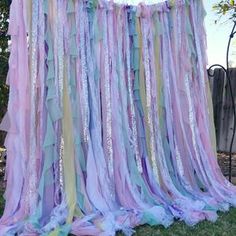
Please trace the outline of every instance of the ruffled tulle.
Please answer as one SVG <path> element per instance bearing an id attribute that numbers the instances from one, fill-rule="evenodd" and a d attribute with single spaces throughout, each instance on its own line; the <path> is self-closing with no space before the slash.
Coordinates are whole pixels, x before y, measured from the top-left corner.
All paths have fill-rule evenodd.
<path id="1" fill-rule="evenodd" d="M 52 1 L 42 0 L 36 1 L 12 0 L 9 29 L 12 44 L 9 65 L 8 83 L 10 87 L 8 111 L 0 127 L 8 132 L 6 140 L 7 154 L 7 165 L 6 170 L 7 182 L 5 211 L 0 221 L 0 235 L 67 235 L 71 233 L 77 235 L 113 235 L 120 230 L 126 235 L 132 235 L 135 227 L 142 224 L 170 226 L 176 220 L 181 220 L 192 226 L 203 220 L 217 221 L 217 211 L 227 211 L 230 206 L 236 206 L 236 188 L 224 178 L 217 163 L 213 127 L 212 112 L 207 75 L 205 69 L 206 62 L 205 33 L 203 23 L 205 13 L 201 0 L 190 0 L 162 1 L 158 3 L 141 3 L 136 5 L 99 0 L 62 0 Z"/>

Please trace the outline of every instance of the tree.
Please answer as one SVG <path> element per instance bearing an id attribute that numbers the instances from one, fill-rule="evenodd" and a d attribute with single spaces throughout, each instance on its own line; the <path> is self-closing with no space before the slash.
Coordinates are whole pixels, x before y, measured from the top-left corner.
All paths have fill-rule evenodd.
<path id="1" fill-rule="evenodd" d="M 236 20 L 236 1 L 234 0 L 222 0 L 218 3 L 213 5 L 213 8 L 219 16 L 218 22 L 222 16 L 226 16 L 229 20 Z"/>
<path id="2" fill-rule="evenodd" d="M 230 37 L 229 41 L 228 50 L 231 45 L 235 46 L 236 44 L 235 36 L 236 32 L 235 30 L 236 28 L 236 0 L 222 0 L 216 4 L 213 5 L 213 10 L 215 10 L 219 17 L 215 22 L 218 23 L 221 18 L 223 17 L 227 21 L 231 23 L 233 22 L 232 31 L 230 35 L 228 36 Z M 234 65 L 233 61 L 230 61 L 229 65 L 233 66 Z M 235 55 L 235 51 L 233 51 L 231 55 Z M 228 52 L 229 54 L 229 51 Z"/>
<path id="3" fill-rule="evenodd" d="M 9 90 L 7 85 L 5 84 L 8 70 L 8 66 L 9 50 L 8 51 L 9 36 L 7 36 L 8 23 L 9 19 L 9 0 L 1 0 L 0 3 L 0 122 L 7 109 L 8 98 L 8 94 Z M 0 136 L 0 146 L 3 145 L 3 137 L 5 136 L 1 131 Z"/>

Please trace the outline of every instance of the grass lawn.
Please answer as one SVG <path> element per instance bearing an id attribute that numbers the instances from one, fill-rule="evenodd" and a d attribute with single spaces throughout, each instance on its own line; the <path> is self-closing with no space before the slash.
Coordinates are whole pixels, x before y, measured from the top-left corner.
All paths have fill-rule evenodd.
<path id="1" fill-rule="evenodd" d="M 182 222 L 177 222 L 167 229 L 161 226 L 157 226 L 153 227 L 146 225 L 137 227 L 134 235 L 139 236 L 176 236 L 236 236 L 236 209 L 232 208 L 229 212 L 225 213 L 219 213 L 219 218 L 215 224 L 206 221 L 202 222 L 197 225 L 193 227 L 189 227 Z M 0 190 L 0 215 L 2 215 L 4 204 L 4 200 L 2 194 L 4 193 Z M 121 236 L 122 234 L 118 232 L 117 236 Z"/>
<path id="2" fill-rule="evenodd" d="M 188 227 L 185 223 L 181 222 L 177 222 L 175 223 L 167 229 L 161 226 L 157 226 L 153 227 L 146 225 L 137 227 L 136 229 L 136 233 L 133 235 L 140 236 L 195 236 L 235 236 L 236 234 L 236 209 L 232 208 L 229 212 L 223 213 L 219 213 L 219 217 L 215 224 L 207 221 L 204 221 L 200 223 L 193 227 Z M 119 236 L 123 234 L 118 234 Z"/>

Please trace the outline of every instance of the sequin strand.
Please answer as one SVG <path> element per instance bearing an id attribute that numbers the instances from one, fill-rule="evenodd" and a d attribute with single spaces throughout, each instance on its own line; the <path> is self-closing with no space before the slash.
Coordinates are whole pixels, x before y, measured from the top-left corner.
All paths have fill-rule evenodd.
<path id="1" fill-rule="evenodd" d="M 144 62 L 146 85 L 146 102 L 147 110 L 148 124 L 150 131 L 150 135 L 151 145 L 150 143 L 151 149 L 151 159 L 153 171 L 157 181 L 159 182 L 159 175 L 156 160 L 156 153 L 154 135 L 154 128 L 152 114 L 152 110 L 151 91 L 151 87 L 150 68 L 149 66 L 150 62 L 148 46 L 148 38 L 147 36 L 148 32 L 148 28 L 147 19 L 142 18 L 141 22 L 143 37 L 143 52 Z"/>
<path id="2" fill-rule="evenodd" d="M 108 160 L 108 167 L 111 179 L 113 176 L 113 171 L 114 173 L 113 164 L 113 155 L 112 136 L 112 122 L 111 103 L 111 97 L 110 78 L 110 62 L 109 58 L 108 41 L 108 32 L 107 26 L 108 28 L 107 16 L 107 12 L 105 9 L 103 12 L 104 32 L 104 54 L 105 78 L 105 92 L 106 112 L 106 139 L 106 145 Z"/>
<path id="3" fill-rule="evenodd" d="M 126 18 L 126 55 L 127 73 L 128 89 L 128 93 L 130 105 L 131 120 L 132 134 L 132 145 L 134 146 L 134 150 L 137 166 L 139 172 L 141 173 L 143 172 L 142 167 L 141 159 L 139 151 L 138 143 L 138 139 L 137 124 L 135 110 L 133 94 L 133 89 L 131 76 L 130 53 L 130 44 L 128 21 L 129 16 L 127 13 Z"/>
<path id="4" fill-rule="evenodd" d="M 39 1 L 35 0 L 32 3 L 32 20 L 31 43 L 31 105 L 30 128 L 30 146 L 29 165 L 28 167 L 30 175 L 29 180 L 28 178 L 29 184 L 29 200 L 28 198 L 30 210 L 31 214 L 35 210 L 37 198 L 37 180 L 36 157 L 36 95 L 37 87 L 36 89 L 37 71 L 37 45 L 38 23 L 38 19 Z"/>

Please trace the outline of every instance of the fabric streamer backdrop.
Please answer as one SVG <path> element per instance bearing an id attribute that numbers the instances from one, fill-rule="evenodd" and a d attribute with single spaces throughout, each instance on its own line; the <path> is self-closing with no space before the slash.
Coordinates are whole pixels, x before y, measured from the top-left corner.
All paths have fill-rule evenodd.
<path id="1" fill-rule="evenodd" d="M 0 127 L 8 132 L 6 140 L 7 154 L 6 178 L 7 182 L 5 211 L 0 221 L 0 235 L 66 235 L 70 233 L 77 235 L 113 235 L 120 230 L 127 235 L 131 235 L 135 226 L 143 224 L 170 226 L 176 218 L 184 221 L 190 226 L 206 219 L 214 222 L 217 218 L 217 211 L 227 211 L 230 206 L 236 206 L 236 187 L 230 184 L 223 176 L 217 164 L 211 102 L 206 71 L 206 45 L 203 21 L 205 14 L 201 0 L 179 0 L 156 3 L 127 4 L 101 0 L 13 0 L 11 6 L 9 33 L 11 37 L 11 54 L 9 62 L 8 82 L 10 89 L 8 111 Z"/>

